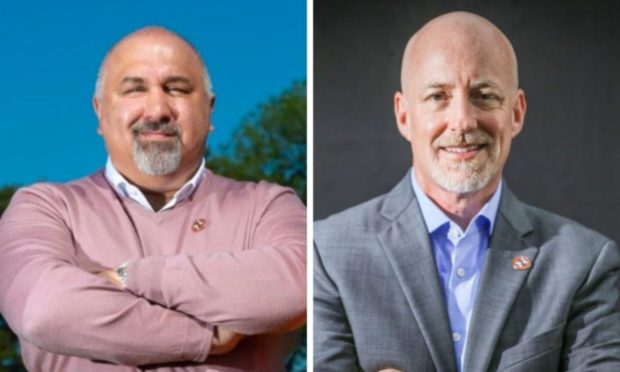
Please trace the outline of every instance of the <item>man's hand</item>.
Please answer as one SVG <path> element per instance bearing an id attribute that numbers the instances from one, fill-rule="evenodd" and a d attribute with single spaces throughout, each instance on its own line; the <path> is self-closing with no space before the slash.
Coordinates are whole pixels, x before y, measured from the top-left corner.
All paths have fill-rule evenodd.
<path id="1" fill-rule="evenodd" d="M 97 275 L 111 282 L 120 289 L 124 289 L 120 278 L 116 270 L 112 269 L 98 273 Z"/>
<path id="2" fill-rule="evenodd" d="M 225 354 L 233 350 L 241 340 L 245 336 L 228 330 L 219 325 L 214 328 L 214 334 L 211 349 L 208 355 L 220 355 Z"/>

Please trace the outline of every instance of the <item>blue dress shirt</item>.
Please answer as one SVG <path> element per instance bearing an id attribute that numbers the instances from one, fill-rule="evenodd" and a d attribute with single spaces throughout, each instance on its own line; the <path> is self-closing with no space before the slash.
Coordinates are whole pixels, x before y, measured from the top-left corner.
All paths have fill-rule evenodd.
<path id="1" fill-rule="evenodd" d="M 445 214 L 420 188 L 416 180 L 415 173 L 412 167 L 411 174 L 411 182 L 424 219 L 433 249 L 440 281 L 444 290 L 444 297 L 451 327 L 458 370 L 461 371 L 464 353 L 470 321 L 476 298 L 478 285 L 499 204 L 502 181 L 491 198 L 474 217 L 465 231 Z"/>

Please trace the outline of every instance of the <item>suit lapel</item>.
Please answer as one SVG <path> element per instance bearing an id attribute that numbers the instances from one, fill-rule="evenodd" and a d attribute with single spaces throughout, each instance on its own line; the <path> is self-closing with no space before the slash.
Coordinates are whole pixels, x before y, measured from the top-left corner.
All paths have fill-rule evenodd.
<path id="1" fill-rule="evenodd" d="M 522 238 L 533 230 L 521 205 L 505 186 L 502 191 L 502 199 L 486 257 L 479 287 L 475 306 L 470 324 L 467 345 L 465 350 L 464 371 L 478 371 L 487 370 L 494 352 L 495 346 L 502 331 L 507 317 L 514 305 L 515 300 L 530 270 L 519 271 L 512 267 L 512 258 L 519 256 L 528 256 L 533 262 L 538 252 L 538 248 L 531 246 Z"/>
<path id="2" fill-rule="evenodd" d="M 439 282 L 431 246 L 424 222 L 407 175 L 392 191 L 386 199 L 382 214 L 392 222 L 378 234 L 378 239 L 385 252 L 414 315 L 416 321 L 420 329 L 437 370 L 442 371 L 456 371 L 455 357 L 449 321 L 443 296 L 443 290 Z"/>

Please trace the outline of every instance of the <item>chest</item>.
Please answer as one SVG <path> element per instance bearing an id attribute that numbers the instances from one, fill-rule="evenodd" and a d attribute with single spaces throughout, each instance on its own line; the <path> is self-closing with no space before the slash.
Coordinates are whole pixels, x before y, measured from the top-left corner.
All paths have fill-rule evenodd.
<path id="1" fill-rule="evenodd" d="M 230 252 L 251 249 L 254 244 L 254 234 L 258 220 L 252 212 L 242 213 L 238 210 L 223 210 L 206 203 L 185 204 L 173 209 L 157 213 L 145 209 L 137 204 L 127 205 L 120 203 L 110 203 L 103 206 L 81 206 L 78 215 L 68 221 L 73 237 L 77 256 L 86 256 L 90 260 L 108 267 L 114 267 L 123 262 L 133 258 L 182 254 L 196 254 Z"/>

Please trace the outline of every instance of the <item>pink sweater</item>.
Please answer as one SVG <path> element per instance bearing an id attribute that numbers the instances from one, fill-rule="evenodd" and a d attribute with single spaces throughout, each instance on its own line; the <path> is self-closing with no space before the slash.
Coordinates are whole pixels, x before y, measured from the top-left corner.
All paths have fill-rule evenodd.
<path id="1" fill-rule="evenodd" d="M 296 333 L 276 334 L 275 330 L 306 312 L 306 225 L 305 208 L 291 190 L 263 182 L 257 184 L 232 181 L 209 172 L 194 194 L 171 209 L 158 213 L 149 211 L 135 202 L 118 196 L 106 180 L 101 171 L 89 177 L 67 184 L 40 184 L 18 190 L 0 222 L 0 310 L 20 339 L 24 361 L 30 371 L 136 371 L 135 365 L 148 366 L 139 370 L 168 371 L 282 371 L 284 359 L 295 345 Z M 214 324 L 249 335 L 230 354 L 208 357 Z M 129 259 L 127 288 L 124 292 L 95 274 L 103 270 L 116 267 Z M 204 229 L 192 232 L 192 223 L 201 218 L 206 221 Z"/>

